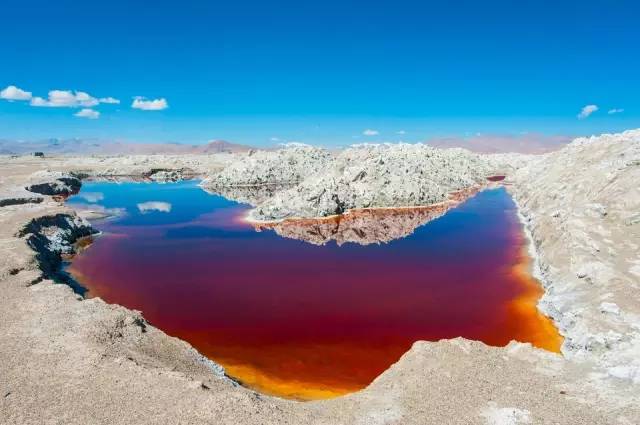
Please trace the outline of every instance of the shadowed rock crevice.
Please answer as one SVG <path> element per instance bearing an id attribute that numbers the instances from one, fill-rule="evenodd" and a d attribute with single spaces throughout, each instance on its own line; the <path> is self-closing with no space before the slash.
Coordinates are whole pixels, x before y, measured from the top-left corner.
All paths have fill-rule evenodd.
<path id="1" fill-rule="evenodd" d="M 74 291 L 82 295 L 87 291 L 68 275 L 61 270 L 63 257 L 72 255 L 75 251 L 74 243 L 81 238 L 98 233 L 89 223 L 79 217 L 68 214 L 58 214 L 49 216 L 44 216 L 31 220 L 16 236 L 26 238 L 27 243 L 36 253 L 36 259 L 42 272 L 42 278 L 48 278 L 71 286 Z"/>
<path id="2" fill-rule="evenodd" d="M 63 196 L 65 197 L 79 192 L 81 185 L 81 180 L 77 177 L 70 175 L 62 176 L 58 177 L 51 181 L 38 182 L 25 187 L 25 189 L 31 192 L 51 196 Z"/>
<path id="3" fill-rule="evenodd" d="M 9 198 L 0 199 L 0 207 L 10 206 L 14 205 L 33 204 L 41 203 L 44 199 L 40 197 L 7 197 Z"/>

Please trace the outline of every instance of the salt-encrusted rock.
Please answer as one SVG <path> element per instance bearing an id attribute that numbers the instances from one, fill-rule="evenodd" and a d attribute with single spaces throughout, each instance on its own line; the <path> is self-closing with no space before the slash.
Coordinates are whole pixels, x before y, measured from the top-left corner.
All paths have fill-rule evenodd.
<path id="1" fill-rule="evenodd" d="M 36 172 L 31 177 L 31 183 L 24 188 L 30 192 L 52 196 L 66 196 L 79 192 L 81 185 L 81 181 L 77 176 L 67 173 L 48 171 Z"/>
<path id="2" fill-rule="evenodd" d="M 41 203 L 45 198 L 38 196 L 26 196 L 23 194 L 0 194 L 0 207 L 10 206 L 15 205 L 30 204 L 34 204 Z"/>
<path id="3" fill-rule="evenodd" d="M 154 179 L 168 181 L 178 178 L 190 178 L 202 176 L 206 173 L 215 173 L 247 154 L 241 153 L 217 153 L 219 154 L 195 155 L 136 155 L 75 157 L 61 158 L 59 167 L 66 169 L 73 170 L 73 174 L 79 177 L 113 181 L 138 180 Z"/>
<path id="4" fill-rule="evenodd" d="M 596 364 L 600 371 L 596 376 L 613 376 L 640 384 L 640 304 L 638 300 L 638 277 L 629 272 L 629 267 L 640 260 L 640 229 L 632 224 L 640 208 L 640 130 L 631 130 L 621 133 L 579 138 L 561 150 L 550 154 L 521 168 L 515 175 L 512 188 L 522 214 L 530 219 L 526 222 L 539 256 L 540 274 L 546 290 L 540 305 L 557 323 L 565 339 L 563 354 L 573 360 L 588 361 Z"/>
<path id="5" fill-rule="evenodd" d="M 97 232 L 88 222 L 76 215 L 62 214 L 38 217 L 32 220 L 19 232 L 18 236 L 25 237 L 28 244 L 36 253 L 36 257 L 43 272 L 45 277 L 50 278 L 57 277 L 60 271 L 59 268 L 62 256 L 71 254 L 75 251 L 73 244 L 80 238 L 91 235 Z"/>
<path id="6" fill-rule="evenodd" d="M 307 177 L 325 169 L 333 157 L 331 153 L 324 149 L 303 145 L 288 145 L 275 151 L 253 151 L 248 155 L 228 166 L 220 172 L 204 180 L 202 186 L 209 189 L 243 186 L 276 185 L 298 183 Z"/>
<path id="7" fill-rule="evenodd" d="M 420 144 L 358 145 L 342 152 L 330 164 L 289 190 L 278 193 L 252 211 L 251 218 L 258 220 L 275 220 L 290 217 L 317 217 L 338 214 L 353 208 L 409 206 L 423 206 L 445 201 L 452 192 L 483 184 L 488 176 L 495 170 L 482 156 L 463 149 L 439 149 Z"/>
<path id="8" fill-rule="evenodd" d="M 189 168 L 179 168 L 175 169 L 151 169 L 148 173 L 144 173 L 143 176 L 148 179 L 153 181 L 160 182 L 174 182 L 186 179 L 194 178 L 196 176 L 196 172 Z"/>
<path id="9" fill-rule="evenodd" d="M 204 186 L 202 187 L 206 192 L 222 196 L 240 203 L 256 206 L 265 202 L 280 192 L 289 189 L 296 184 L 263 184 L 265 185 L 243 186 L 226 186 L 214 187 Z"/>
<path id="10" fill-rule="evenodd" d="M 351 147 L 334 156 L 325 150 L 302 145 L 289 146 L 280 150 L 252 152 L 201 183 L 204 189 L 243 202 L 247 202 L 257 207 L 250 215 L 254 220 L 276 220 L 288 217 L 318 217 L 342 213 L 351 208 L 410 206 L 423 206 L 445 201 L 450 193 L 484 183 L 488 175 L 509 173 L 529 161 L 529 156 L 516 154 L 481 155 L 462 149 L 440 149 L 421 144 L 384 144 L 378 145 L 364 144 Z M 255 187 L 270 186 L 268 191 L 256 191 Z M 251 186 L 249 191 L 237 189 Z"/>

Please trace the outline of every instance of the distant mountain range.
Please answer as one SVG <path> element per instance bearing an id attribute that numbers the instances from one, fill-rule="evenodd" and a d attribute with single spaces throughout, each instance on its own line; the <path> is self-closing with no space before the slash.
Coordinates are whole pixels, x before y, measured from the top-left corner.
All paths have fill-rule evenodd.
<path id="1" fill-rule="evenodd" d="M 18 155 L 31 154 L 35 152 L 42 152 L 51 155 L 89 155 L 93 154 L 100 155 L 125 155 L 148 154 L 209 154 L 227 152 L 245 152 L 254 148 L 221 140 L 215 140 L 203 145 L 194 145 L 175 143 L 136 143 L 117 141 L 109 141 L 94 139 L 52 139 L 37 141 L 17 141 L 0 139 L 0 154 L 7 155 Z"/>
<path id="2" fill-rule="evenodd" d="M 425 141 L 424 143 L 430 146 L 440 148 L 449 148 L 458 147 L 463 148 L 480 153 L 500 153 L 511 152 L 527 154 L 540 154 L 558 150 L 573 140 L 572 136 L 549 135 L 530 133 L 518 135 L 502 135 L 480 134 L 468 138 L 450 137 L 436 138 Z"/>
<path id="3" fill-rule="evenodd" d="M 34 141 L 20 141 L 0 139 L 0 155 L 21 155 L 42 152 L 46 155 L 145 155 L 154 154 L 210 154 L 226 152 L 234 153 L 239 152 L 246 152 L 254 148 L 247 145 L 237 144 L 221 140 L 214 140 L 202 145 L 194 145 L 178 143 L 137 143 L 118 141 L 109 141 L 97 139 L 53 139 Z M 446 137 L 429 139 L 423 143 L 434 147 L 443 148 L 461 147 L 479 153 L 494 153 L 511 152 L 537 154 L 558 150 L 571 141 L 574 137 L 566 136 L 554 136 L 529 133 L 520 135 L 476 135 L 468 138 L 454 137 Z M 272 150 L 274 147 L 260 149 Z"/>

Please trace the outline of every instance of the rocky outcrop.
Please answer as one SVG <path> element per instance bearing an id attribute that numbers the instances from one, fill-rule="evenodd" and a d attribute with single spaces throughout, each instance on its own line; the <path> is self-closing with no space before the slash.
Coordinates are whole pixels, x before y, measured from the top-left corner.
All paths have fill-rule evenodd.
<path id="1" fill-rule="evenodd" d="M 331 153 L 324 149 L 303 145 L 291 145 L 274 151 L 252 151 L 246 156 L 230 165 L 220 172 L 209 177 L 202 182 L 203 187 L 214 191 L 221 188 L 244 186 L 279 185 L 295 184 L 312 175 L 326 169 L 332 158 Z"/>
<path id="2" fill-rule="evenodd" d="M 59 272 L 63 256 L 75 253 L 74 243 L 80 238 L 89 236 L 98 232 L 87 222 L 78 216 L 67 214 L 57 214 L 55 215 L 38 217 L 32 220 L 18 233 L 19 237 L 25 238 L 27 243 L 36 253 L 36 258 L 44 278 L 66 281 L 65 276 Z"/>
<path id="3" fill-rule="evenodd" d="M 279 193 L 295 186 L 295 184 L 262 184 L 264 185 L 250 186 L 233 186 L 217 187 L 213 188 L 208 186 L 203 186 L 203 190 L 209 193 L 221 196 L 225 198 L 233 200 L 240 203 L 256 206 L 261 204 L 272 198 Z"/>
<path id="4" fill-rule="evenodd" d="M 638 295 L 640 275 L 640 129 L 617 134 L 577 139 L 562 150 L 532 162 L 516 173 L 512 189 L 538 255 L 538 272 L 546 290 L 540 307 L 554 319 L 565 339 L 562 352 L 572 360 L 593 362 L 598 366 L 592 376 L 596 382 L 611 377 L 621 385 L 635 383 L 634 392 L 640 392 L 640 306 Z"/>
<path id="5" fill-rule="evenodd" d="M 253 220 L 277 220 L 289 217 L 319 217 L 343 213 L 348 209 L 361 208 L 407 206 L 425 206 L 446 201 L 450 193 L 484 184 L 486 176 L 494 173 L 495 169 L 481 156 L 462 149 L 441 150 L 420 144 L 395 144 L 391 145 L 365 145 L 347 149 L 337 156 L 328 166 L 307 178 L 291 189 L 278 193 L 249 213 Z"/>
<path id="6" fill-rule="evenodd" d="M 197 173 L 193 170 L 189 168 L 165 169 L 159 169 L 154 168 L 142 174 L 142 178 L 158 182 L 174 182 L 186 179 L 191 179 L 197 177 Z"/>
<path id="7" fill-rule="evenodd" d="M 45 171 L 32 174 L 32 183 L 25 187 L 25 189 L 31 192 L 51 196 L 63 196 L 65 197 L 78 192 L 81 186 L 81 180 L 74 175 L 65 173 Z"/>
<path id="8" fill-rule="evenodd" d="M 255 152 L 233 163 L 221 172 L 210 176 L 202 182 L 203 188 L 241 202 L 245 202 L 257 207 L 250 213 L 250 218 L 257 221 L 270 221 L 293 217 L 302 218 L 321 217 L 339 214 L 351 209 L 405 206 L 426 206 L 446 201 L 451 193 L 481 185 L 489 175 L 513 171 L 514 155 L 488 156 L 478 155 L 463 149 L 437 149 L 421 144 L 384 144 L 355 146 L 335 155 L 321 149 L 304 146 L 296 146 L 274 151 Z M 257 190 L 261 187 L 268 187 L 267 191 Z"/>
<path id="9" fill-rule="evenodd" d="M 3 187 L 0 191 L 0 207 L 27 204 L 35 204 L 42 203 L 45 199 L 42 195 L 63 198 L 76 193 L 80 190 L 81 184 L 80 176 L 70 173 L 47 171 L 39 171 L 34 173 L 30 176 L 28 184 L 25 186 Z"/>
<path id="10" fill-rule="evenodd" d="M 40 203 L 43 201 L 43 197 L 31 196 L 21 196 L 6 196 L 0 197 L 0 207 L 33 203 Z"/>
<path id="11" fill-rule="evenodd" d="M 242 153 L 217 153 L 219 154 L 195 155 L 149 155 L 73 157 L 55 158 L 50 160 L 49 164 L 56 164 L 56 168 L 70 170 L 76 175 L 82 175 L 82 178 L 101 179 L 117 181 L 122 181 L 134 179 L 149 179 L 154 178 L 168 180 L 197 177 L 210 173 L 215 173 L 246 155 Z"/>

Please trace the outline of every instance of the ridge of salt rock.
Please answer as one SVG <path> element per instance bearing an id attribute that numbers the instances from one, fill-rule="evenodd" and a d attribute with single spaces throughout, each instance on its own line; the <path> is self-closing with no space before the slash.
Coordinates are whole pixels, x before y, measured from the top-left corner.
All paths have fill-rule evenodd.
<path id="1" fill-rule="evenodd" d="M 430 205 L 447 200 L 450 193 L 473 187 L 483 183 L 486 177 L 496 169 L 482 156 L 463 149 L 439 149 L 420 144 L 390 144 L 386 145 L 366 145 L 349 148 L 342 152 L 326 167 L 302 181 L 299 185 L 285 191 L 277 193 L 250 213 L 251 218 L 257 220 L 277 220 L 289 217 L 319 217 L 338 214 L 350 209 L 359 208 Z"/>
<path id="2" fill-rule="evenodd" d="M 254 221 L 270 221 L 293 217 L 306 218 L 327 216 L 341 213 L 348 209 L 362 208 L 430 205 L 447 200 L 450 193 L 482 185 L 488 175 L 509 173 L 532 160 L 531 155 L 511 154 L 497 154 L 487 155 L 477 154 L 461 148 L 442 149 L 420 144 L 395 144 L 370 144 L 356 145 L 343 151 L 333 154 L 323 149 L 302 145 L 288 146 L 276 151 L 254 151 L 230 164 L 220 172 L 212 174 L 201 183 L 203 189 L 257 207 L 248 215 Z"/>
<path id="3" fill-rule="evenodd" d="M 251 151 L 245 156 L 226 167 L 222 171 L 203 180 L 202 186 L 209 189 L 223 188 L 235 186 L 254 186 L 298 183 L 308 176 L 318 172 L 327 167 L 332 158 L 331 153 L 325 149 L 304 145 L 290 145 L 274 151 Z"/>

